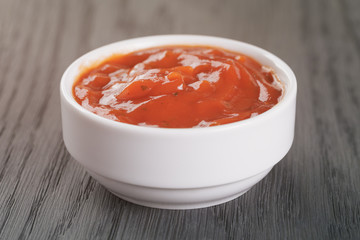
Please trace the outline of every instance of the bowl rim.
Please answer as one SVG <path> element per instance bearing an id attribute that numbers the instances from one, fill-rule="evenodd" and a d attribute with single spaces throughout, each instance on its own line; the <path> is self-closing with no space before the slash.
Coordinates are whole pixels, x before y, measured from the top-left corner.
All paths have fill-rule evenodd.
<path id="1" fill-rule="evenodd" d="M 227 38 L 203 35 L 179 34 L 171 34 L 167 35 L 157 35 L 133 38 L 119 41 L 105 45 L 90 51 L 84 54 L 71 63 L 67 68 L 62 76 L 60 83 L 60 95 L 69 105 L 79 113 L 95 122 L 112 128 L 133 131 L 141 131 L 142 133 L 173 134 L 194 134 L 208 132 L 215 132 L 229 130 L 240 127 L 245 127 L 249 125 L 255 124 L 260 121 L 264 121 L 281 110 L 291 104 L 296 97 L 297 91 L 297 83 L 295 75 L 289 66 L 280 58 L 266 50 L 251 44 L 244 42 Z M 181 39 L 186 39 L 191 42 L 192 38 L 194 42 L 199 40 L 208 41 L 219 41 L 226 42 L 230 44 L 235 44 L 244 48 L 247 48 L 264 56 L 271 61 L 281 69 L 288 79 L 288 83 L 286 87 L 284 87 L 284 93 L 281 100 L 278 103 L 268 110 L 254 117 L 235 122 L 215 126 L 207 127 L 179 128 L 167 128 L 144 126 L 135 125 L 121 122 L 105 118 L 94 113 L 86 109 L 76 102 L 72 95 L 73 94 L 68 94 L 67 88 L 65 83 L 69 77 L 70 71 L 91 55 L 101 51 L 105 49 L 114 47 L 116 49 L 119 45 L 123 45 L 134 42 L 142 41 L 146 42 L 147 41 L 166 40 L 170 41 L 168 45 L 183 45 L 181 44 L 173 44 L 170 40 Z M 138 50 L 161 46 L 166 46 L 166 44 L 157 44 L 154 42 L 151 46 L 141 47 Z M 205 41 L 204 46 L 209 46 L 220 47 L 213 44 L 207 44 Z M 221 47 L 232 52 L 231 48 Z M 193 45 L 202 45 L 200 44 L 194 43 Z M 184 46 L 191 45 L 186 43 Z M 254 59 L 261 63 L 258 59 Z"/>

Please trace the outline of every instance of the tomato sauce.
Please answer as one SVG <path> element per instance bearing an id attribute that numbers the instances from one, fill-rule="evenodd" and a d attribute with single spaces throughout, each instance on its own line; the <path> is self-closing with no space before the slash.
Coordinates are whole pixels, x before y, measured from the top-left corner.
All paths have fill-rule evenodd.
<path id="1" fill-rule="evenodd" d="M 103 117 L 117 121 L 135 125 L 168 128 L 179 128 L 206 127 L 230 123 L 253 117 L 268 110 L 278 103 L 282 96 L 283 89 L 274 72 L 269 67 L 263 66 L 252 58 L 242 54 L 218 48 L 205 46 L 162 46 L 138 51 L 123 55 L 115 55 L 84 71 L 77 78 L 73 86 L 73 96 L 79 104 L 90 111 Z"/>

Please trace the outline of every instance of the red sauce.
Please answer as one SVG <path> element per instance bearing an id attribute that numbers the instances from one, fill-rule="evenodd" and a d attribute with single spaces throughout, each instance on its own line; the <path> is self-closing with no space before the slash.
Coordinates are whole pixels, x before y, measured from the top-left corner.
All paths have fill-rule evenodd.
<path id="1" fill-rule="evenodd" d="M 282 88 L 274 73 L 270 68 L 263 66 L 253 59 L 240 53 L 230 52 L 219 48 L 200 46 L 164 46 L 134 52 L 124 55 L 115 55 L 81 73 L 73 85 L 73 95 L 76 101 L 85 108 L 94 113 L 109 119 L 136 125 L 154 126 L 166 128 L 184 128 L 213 126 L 230 123 L 253 117 L 266 111 L 278 103 L 282 95 Z"/>

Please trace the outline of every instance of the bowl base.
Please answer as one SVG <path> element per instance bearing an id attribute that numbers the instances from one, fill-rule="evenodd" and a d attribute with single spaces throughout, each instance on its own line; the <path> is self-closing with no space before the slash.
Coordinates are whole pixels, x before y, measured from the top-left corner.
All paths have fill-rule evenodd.
<path id="1" fill-rule="evenodd" d="M 89 174 L 112 193 L 122 199 L 140 205 L 154 208 L 165 209 L 194 209 L 212 206 L 227 202 L 236 198 L 244 194 L 254 185 L 267 175 L 271 168 L 270 168 L 254 176 L 231 183 L 209 187 L 191 188 L 156 188 L 136 185 L 120 182 L 100 175 L 88 170 Z"/>
<path id="2" fill-rule="evenodd" d="M 204 208 L 221 204 L 230 201 L 239 197 L 248 191 L 250 188 L 243 191 L 232 196 L 227 197 L 220 199 L 207 201 L 196 203 L 175 203 L 173 204 L 156 202 L 152 202 L 141 200 L 129 198 L 120 194 L 114 192 L 108 189 L 111 193 L 122 199 L 135 204 L 148 207 L 161 209 L 178 210 L 196 209 L 200 208 Z"/>

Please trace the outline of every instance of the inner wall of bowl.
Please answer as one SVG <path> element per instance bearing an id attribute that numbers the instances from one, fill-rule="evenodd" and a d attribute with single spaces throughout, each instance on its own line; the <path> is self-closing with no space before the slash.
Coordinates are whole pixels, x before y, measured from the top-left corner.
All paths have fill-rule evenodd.
<path id="1" fill-rule="evenodd" d="M 188 35 L 165 35 L 163 36 L 155 36 L 132 39 L 114 43 L 94 50 L 84 55 L 71 64 L 64 74 L 62 82 L 62 89 L 67 95 L 68 100 L 76 104 L 76 103 L 72 95 L 72 90 L 73 84 L 77 76 L 80 74 L 81 70 L 94 64 L 102 61 L 114 54 L 124 54 L 143 49 L 154 47 L 170 45 L 201 45 L 219 47 L 232 51 L 241 53 L 252 57 L 263 65 L 271 67 L 275 72 L 279 79 L 284 84 L 285 92 L 283 98 L 284 99 L 291 87 L 292 89 L 294 84 L 291 80 L 293 74 L 288 66 L 281 60 L 274 55 L 258 47 L 245 43 L 233 40 L 215 37 Z"/>

